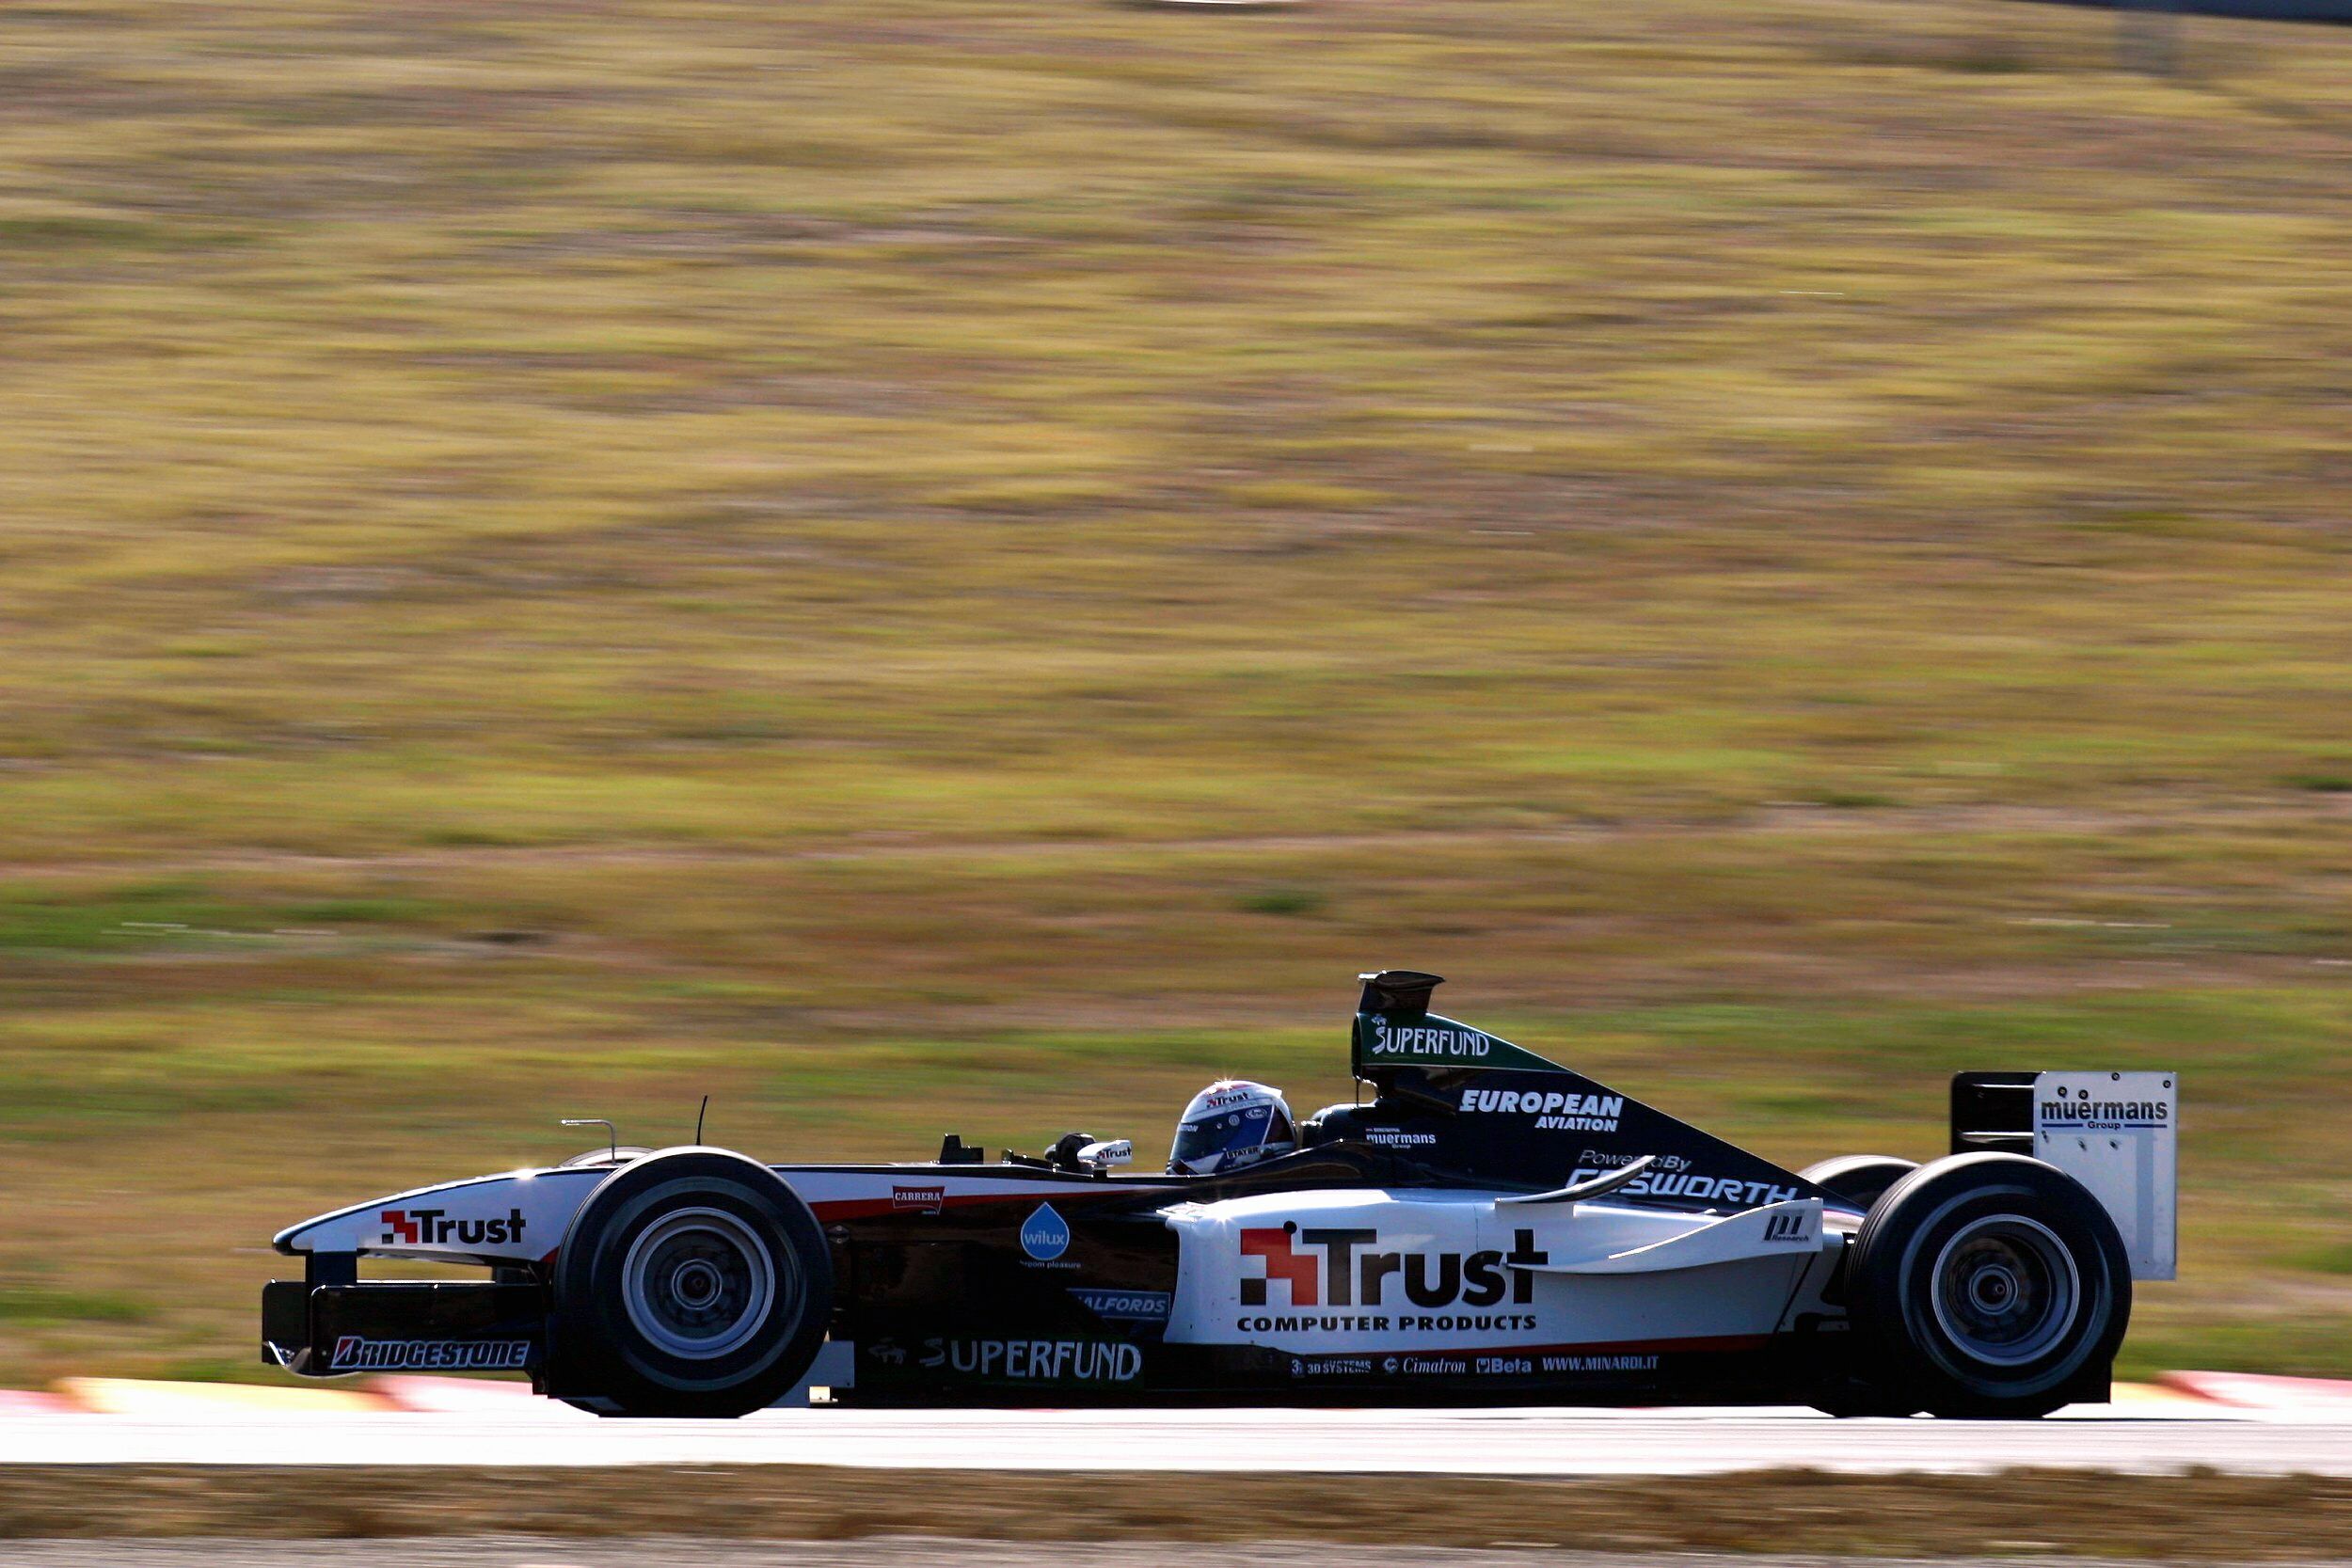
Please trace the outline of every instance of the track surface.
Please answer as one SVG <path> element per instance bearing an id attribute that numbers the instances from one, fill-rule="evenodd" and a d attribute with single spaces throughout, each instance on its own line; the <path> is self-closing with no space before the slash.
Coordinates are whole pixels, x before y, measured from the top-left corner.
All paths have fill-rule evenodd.
<path id="1" fill-rule="evenodd" d="M 755 1544 L 674 1536 L 607 1540 L 479 1537 L 429 1541 L 305 1543 L 216 1539 L 187 1543 L 108 1540 L 0 1543 L 0 1564 L 36 1568 L 642 1568 L 647 1563 L 680 1562 L 702 1568 L 1029 1568 L 1041 1560 L 1035 1544 L 930 1538 L 882 1538 L 841 1544 Z M 1174 1561 L 1195 1568 L 1328 1568 L 1334 1557 L 1326 1547 L 1262 1544 L 1243 1546 L 1140 1543 L 1088 1546 L 1082 1560 L 1091 1568 L 1158 1568 Z M 1518 1549 L 1350 1548 L 1344 1560 L 1360 1568 L 1521 1568 L 1558 1561 L 1558 1543 L 1529 1543 Z M 1579 1568 L 1824 1568 L 1821 1558 L 1613 1554 L 1578 1555 Z M 1947 1559 L 1940 1568 L 2022 1568 L 2020 1559 Z M 1837 1559 L 1838 1568 L 1919 1568 L 1909 1560 Z M 2095 1562 L 2077 1562 L 2074 1568 L 2117 1568 Z"/>
<path id="2" fill-rule="evenodd" d="M 933 1538 L 881 1538 L 842 1544 L 757 1544 L 671 1536 L 591 1541 L 517 1537 L 464 1537 L 432 1541 L 308 1542 L 209 1539 L 191 1543 L 110 1540 L 0 1543 L 0 1564 L 38 1568 L 640 1568 L 648 1563 L 689 1562 L 699 1568 L 1029 1568 L 1041 1560 L 1036 1545 Z M 1169 1543 L 1106 1544 L 1084 1549 L 1089 1568 L 1160 1568 L 1178 1560 L 1193 1568 L 1328 1568 L 1333 1557 L 1327 1548 L 1292 1545 L 1224 1546 Z M 1345 1560 L 1361 1568 L 1520 1568 L 1557 1558 L 1531 1542 L 1519 1549 L 1350 1548 Z M 1580 1568 L 1820 1568 L 1820 1560 L 1613 1554 L 1580 1557 Z M 1916 1568 L 1915 1564 L 1864 1559 L 1844 1562 L 1840 1568 Z M 1945 1568 L 1992 1568 L 2000 1560 L 1961 1560 Z"/>
<path id="3" fill-rule="evenodd" d="M 762 1464 L 935 1469 L 1454 1473 L 1498 1475 L 1692 1474 L 1797 1466 L 1852 1473 L 1985 1473 L 2022 1465 L 2163 1474 L 2199 1465 L 2233 1473 L 2352 1476 L 2352 1418 L 2340 1412 L 2209 1414 L 2210 1407 L 2152 1408 L 2082 1406 L 2044 1422 L 1841 1421 L 1796 1411 L 1380 1410 L 868 1411 L 822 1408 L 767 1412 L 739 1422 L 603 1421 L 532 1401 L 516 1409 L 444 1414 L 282 1415 L 173 1419 L 124 1416 L 0 1417 L 0 1464 L 570 1465 Z"/>

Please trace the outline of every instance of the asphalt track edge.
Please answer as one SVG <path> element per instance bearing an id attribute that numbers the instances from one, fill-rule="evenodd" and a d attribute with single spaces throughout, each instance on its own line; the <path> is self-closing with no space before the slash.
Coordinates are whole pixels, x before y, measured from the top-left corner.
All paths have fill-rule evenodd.
<path id="1" fill-rule="evenodd" d="M 2226 1561 L 2352 1560 L 2352 1478 L 2306 1476 L 2124 1475 L 2075 1470 L 2014 1470 L 1987 1475 L 1861 1475 L 1787 1469 L 1694 1477 L 1503 1478 L 1431 1475 L 908 1471 L 767 1465 L 510 1468 L 0 1465 L 0 1539 L 207 1538 L 330 1539 L 515 1536 L 567 1538 L 667 1536 L 837 1543 L 892 1537 L 1045 1542 L 1281 1542 L 1467 1547 L 1534 1545 L 1587 1553 L 1710 1553 L 1920 1558 L 2041 1557 Z"/>

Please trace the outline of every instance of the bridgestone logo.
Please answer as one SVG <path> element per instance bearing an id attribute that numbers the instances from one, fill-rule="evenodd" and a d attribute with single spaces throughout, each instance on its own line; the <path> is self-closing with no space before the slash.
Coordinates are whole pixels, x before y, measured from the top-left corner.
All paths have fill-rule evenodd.
<path id="1" fill-rule="evenodd" d="M 329 1364 L 332 1370 L 426 1370 L 476 1371 L 525 1370 L 532 1346 L 529 1340 L 370 1339 L 357 1335 L 339 1337 Z"/>

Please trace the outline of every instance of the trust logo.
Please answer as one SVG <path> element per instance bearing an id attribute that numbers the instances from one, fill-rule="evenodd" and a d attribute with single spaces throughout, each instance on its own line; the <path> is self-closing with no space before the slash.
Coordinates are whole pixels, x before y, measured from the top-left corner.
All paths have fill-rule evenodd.
<path id="1" fill-rule="evenodd" d="M 1256 1278 L 1244 1277 L 1240 1282 L 1240 1302 L 1246 1306 L 1266 1306 L 1268 1284 L 1279 1279 L 1289 1286 L 1290 1305 L 1295 1308 L 1319 1306 L 1318 1284 L 1323 1259 L 1295 1252 L 1291 1242 L 1295 1227 L 1288 1225 L 1280 1227 L 1245 1228 L 1240 1231 L 1240 1251 L 1244 1257 L 1258 1257 L 1264 1260 L 1264 1276 Z"/>
<path id="2" fill-rule="evenodd" d="M 1238 1233 L 1241 1256 L 1262 1259 L 1263 1275 L 1238 1280 L 1240 1306 L 1267 1307 L 1271 1284 L 1284 1283 L 1292 1308 L 1374 1307 L 1394 1304 L 1397 1290 L 1414 1307 L 1434 1308 L 1456 1305 L 1488 1307 L 1508 1299 L 1522 1306 L 1532 1301 L 1532 1270 L 1549 1262 L 1549 1253 L 1535 1245 L 1533 1229 L 1514 1229 L 1512 1250 L 1483 1249 L 1466 1254 L 1446 1250 L 1380 1250 L 1377 1229 L 1339 1227 L 1300 1229 L 1293 1223 L 1280 1227 L 1245 1228 Z"/>
<path id="3" fill-rule="evenodd" d="M 384 1231 L 377 1245 L 395 1244 L 442 1246 L 453 1243 L 469 1246 L 521 1244 L 527 1221 L 520 1208 L 512 1209 L 505 1218 L 453 1216 L 443 1209 L 384 1209 L 378 1216 Z"/>

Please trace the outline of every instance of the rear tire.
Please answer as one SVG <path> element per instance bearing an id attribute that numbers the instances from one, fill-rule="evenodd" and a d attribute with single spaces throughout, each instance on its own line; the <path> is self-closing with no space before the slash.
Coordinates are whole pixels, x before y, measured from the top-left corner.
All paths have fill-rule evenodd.
<path id="1" fill-rule="evenodd" d="M 1848 1272 L 1851 1317 L 1868 1386 L 1942 1417 L 2036 1418 L 2068 1403 L 2076 1389 L 2102 1385 L 2128 1323 L 2132 1296 L 2128 1261 L 2113 1220 L 2082 1185 L 2047 1164 L 2009 1153 L 1970 1153 L 1936 1161 L 1903 1177 L 1873 1208 L 1854 1241 Z"/>
<path id="2" fill-rule="evenodd" d="M 1918 1163 L 1891 1156 L 1862 1154 L 1840 1156 L 1814 1164 L 1798 1172 L 1801 1178 L 1867 1212 L 1886 1191 L 1918 1166 Z"/>
<path id="3" fill-rule="evenodd" d="M 771 1169 L 740 1155 L 710 1148 L 678 1148 L 644 1156 L 615 1170 L 588 1196 L 567 1230 L 554 1272 L 552 1390 L 567 1402 L 604 1416 L 731 1418 L 771 1405 L 803 1378 L 825 1336 L 832 1308 L 833 1273 L 823 1234 L 807 1205 Z"/>

